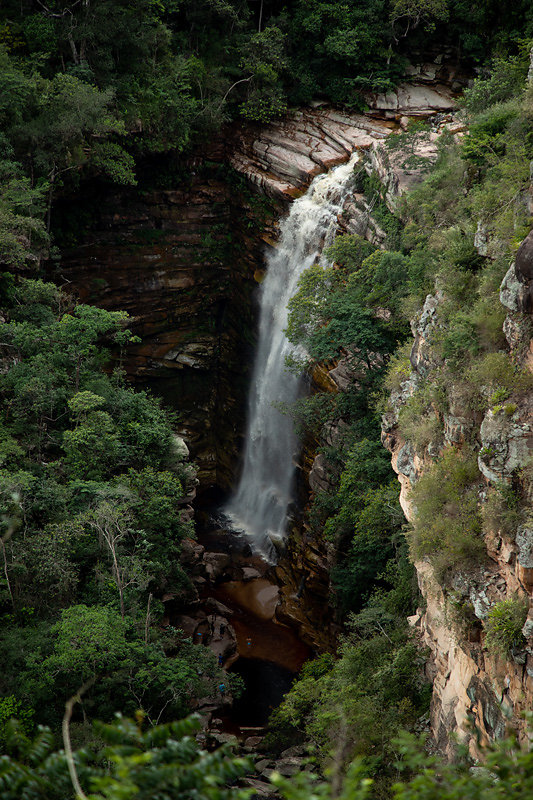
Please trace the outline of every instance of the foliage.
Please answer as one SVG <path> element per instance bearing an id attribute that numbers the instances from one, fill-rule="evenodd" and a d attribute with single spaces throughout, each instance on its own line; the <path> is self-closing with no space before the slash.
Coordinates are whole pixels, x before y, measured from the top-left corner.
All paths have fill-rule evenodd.
<path id="1" fill-rule="evenodd" d="M 420 672 L 422 660 L 418 654 L 416 643 L 410 638 L 404 616 L 412 601 L 412 588 L 409 581 L 400 580 L 401 570 L 410 569 L 404 561 L 401 569 L 394 565 L 388 572 L 385 589 L 375 595 L 363 611 L 350 617 L 348 625 L 349 631 L 341 641 L 339 659 L 332 661 L 328 655 L 307 664 L 295 684 L 271 718 L 272 731 L 270 735 L 272 742 L 302 732 L 315 743 L 320 761 L 335 764 L 338 779 L 354 756 L 362 757 L 363 776 L 373 776 L 384 795 L 392 777 L 392 740 L 402 726 L 411 726 L 416 718 L 426 711 L 429 694 Z M 402 599 L 393 587 L 402 585 Z"/>
<path id="2" fill-rule="evenodd" d="M 517 494 L 511 487 L 504 484 L 490 487 L 482 507 L 483 528 L 486 533 L 500 534 L 512 540 L 521 521 L 522 515 Z"/>
<path id="3" fill-rule="evenodd" d="M 195 718 L 145 729 L 140 718 L 135 721 L 118 716 L 112 724 L 97 724 L 96 729 L 104 744 L 98 751 L 79 750 L 73 753 L 73 762 L 82 788 L 90 800 L 150 800 L 155 793 L 164 800 L 180 798 L 204 797 L 210 800 L 244 800 L 250 793 L 234 785 L 252 766 L 245 760 L 234 756 L 226 747 L 210 753 L 200 750 L 193 736 L 199 724 Z M 440 800 L 444 795 L 452 800 L 502 799 L 525 800 L 530 796 L 533 785 L 531 750 L 520 747 L 514 738 L 507 738 L 483 749 L 484 764 L 473 769 L 467 753 L 461 747 L 454 763 L 445 763 L 424 751 L 424 741 L 418 741 L 411 735 L 402 734 L 393 743 L 397 769 L 395 784 L 386 796 L 401 800 Z M 2 797 L 9 800 L 25 796 L 41 800 L 58 800 L 73 796 L 64 753 L 56 750 L 51 732 L 43 728 L 35 739 L 29 739 L 12 723 L 10 731 L 8 754 L 2 757 L 0 772 Z M 361 759 L 355 758 L 344 780 L 336 768 L 328 772 L 328 780 L 303 772 L 289 779 L 274 771 L 271 780 L 285 800 L 330 800 L 333 796 L 345 800 L 376 800 L 382 796 L 380 783 L 369 777 Z"/>
<path id="4" fill-rule="evenodd" d="M 440 459 L 425 472 L 415 486 L 411 494 L 415 510 L 413 529 L 410 539 L 411 549 L 414 558 L 418 559 L 428 556 L 442 577 L 453 568 L 467 568 L 469 564 L 478 562 L 485 550 L 483 541 L 480 536 L 481 528 L 478 493 L 480 477 L 475 456 L 467 451 L 461 452 L 451 446 L 444 450 Z"/>
<path id="5" fill-rule="evenodd" d="M 434 44 L 455 47 L 478 64 L 493 53 L 493 76 L 477 80 L 467 96 L 467 107 L 475 112 L 485 109 L 490 99 L 506 101 L 523 72 L 526 49 L 522 38 L 532 33 L 531 10 L 527 0 L 504 4 L 501 15 L 493 5 L 478 0 L 469 6 L 461 0 L 362 0 L 356 5 L 324 0 L 312 6 L 305 0 L 259 3 L 248 0 L 182 0 L 173 3 L 148 0 L 92 0 L 90 4 L 29 1 L 23 8 L 13 0 L 5 0 L 0 13 L 0 70 L 2 74 L 0 121 L 3 133 L 0 154 L 15 172 L 15 182 L 0 173 L 0 195 L 7 182 L 20 198 L 34 197 L 25 209 L 0 202 L 0 257 L 4 265 L 28 263 L 47 253 L 55 197 L 75 191 L 81 179 L 94 179 L 135 186 L 138 166 L 146 154 L 181 152 L 210 137 L 228 118 L 240 116 L 254 122 L 265 122 L 284 113 L 289 106 L 321 97 L 356 109 L 365 107 L 365 91 L 389 91 L 404 75 L 404 58 L 398 41 L 407 37 L 407 53 Z M 395 223 L 382 204 L 375 210 L 385 228 Z M 472 157 L 486 149 L 479 140 Z"/>
<path id="6" fill-rule="evenodd" d="M 345 496 L 348 469 L 342 473 L 340 493 L 343 501 L 340 512 L 326 521 L 326 534 L 331 530 L 341 531 L 340 525 L 349 529 L 350 537 L 346 555 L 341 547 L 338 557 L 338 562 L 332 571 L 332 580 L 335 587 L 338 602 L 343 609 L 352 609 L 361 607 L 375 589 L 388 562 L 395 554 L 395 549 L 401 542 L 404 519 L 398 500 L 398 493 L 396 482 L 367 492 L 362 496 L 357 496 L 357 501 L 351 504 Z"/>
<path id="7" fill-rule="evenodd" d="M 82 788 L 89 800 L 150 800 L 156 796 L 162 800 L 190 799 L 200 797 L 210 800 L 246 800 L 247 792 L 234 786 L 236 780 L 251 768 L 245 759 L 235 757 L 226 747 L 210 753 L 200 749 L 194 737 L 200 725 L 197 717 L 147 728 L 142 723 L 142 714 L 135 721 L 119 716 L 110 724 L 95 723 L 95 731 L 104 744 L 100 751 L 80 750 L 73 753 L 73 764 Z M 26 797 L 38 800 L 62 800 L 74 796 L 64 752 L 55 750 L 53 737 L 48 729 L 42 729 L 34 740 L 24 735 L 18 726 L 12 722 L 8 734 L 7 754 L 0 760 L 0 789 L 5 800 Z"/>
<path id="8" fill-rule="evenodd" d="M 495 104 L 502 103 L 514 97 L 519 86 L 525 82 L 529 60 L 527 48 L 523 47 L 520 54 L 505 58 L 496 57 L 493 62 L 488 76 L 476 78 L 471 86 L 465 90 L 461 101 L 467 111 L 471 114 L 476 114 L 484 111 Z"/>
<path id="9" fill-rule="evenodd" d="M 485 632 L 484 645 L 491 651 L 498 652 L 502 655 L 508 656 L 513 648 L 526 644 L 522 631 L 527 615 L 528 604 L 521 598 L 510 597 L 495 604 L 489 612 L 484 624 Z"/>
<path id="10" fill-rule="evenodd" d="M 1 635 L 6 667 L 0 680 L 0 695 L 13 698 L 14 710 L 34 709 L 35 721 L 58 725 L 61 700 L 89 678 L 99 679 L 85 699 L 85 708 L 108 718 L 118 706 L 132 713 L 141 707 L 150 719 L 186 713 L 191 698 L 213 694 L 221 675 L 214 656 L 203 647 L 191 644 L 177 630 L 159 634 L 149 623 L 161 614 L 160 598 L 167 590 L 186 599 L 191 583 L 180 565 L 181 539 L 194 534 L 190 523 L 182 520 L 181 506 L 195 470 L 184 462 L 168 419 L 159 404 L 145 392 L 134 392 L 124 381 L 121 371 L 103 373 L 109 358 L 104 343 L 121 350 L 132 339 L 125 314 L 75 304 L 52 284 L 4 275 L 4 319 L 2 344 L 5 367 L 0 383 L 2 402 L 0 492 L 1 528 L 4 562 L 0 601 L 4 621 Z"/>

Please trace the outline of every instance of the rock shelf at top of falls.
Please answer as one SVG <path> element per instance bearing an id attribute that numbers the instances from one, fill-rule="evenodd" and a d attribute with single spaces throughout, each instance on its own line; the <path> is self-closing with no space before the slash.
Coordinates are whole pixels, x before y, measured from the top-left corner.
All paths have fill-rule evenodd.
<path id="1" fill-rule="evenodd" d="M 346 161 L 354 150 L 366 149 L 386 138 L 394 125 L 404 117 L 425 117 L 454 110 L 456 102 L 448 86 L 437 83 L 430 85 L 415 82 L 400 85 L 393 92 L 367 97 L 369 109 L 365 115 L 346 113 L 325 105 L 291 111 L 282 118 L 261 126 L 239 126 L 230 158 L 231 165 L 268 195 L 288 200 L 300 196 L 314 176 Z"/>

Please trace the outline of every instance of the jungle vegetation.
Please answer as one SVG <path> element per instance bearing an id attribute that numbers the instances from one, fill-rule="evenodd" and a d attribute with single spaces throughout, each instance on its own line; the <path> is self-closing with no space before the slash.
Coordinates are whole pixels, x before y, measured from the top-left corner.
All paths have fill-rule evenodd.
<path id="1" fill-rule="evenodd" d="M 287 800 L 314 797 L 526 798 L 531 788 L 531 757 L 506 744 L 488 759 L 488 771 L 469 773 L 468 762 L 448 768 L 430 763 L 397 740 L 400 728 L 418 729 L 427 710 L 428 688 L 422 677 L 422 659 L 405 621 L 419 602 L 410 557 L 429 557 L 445 579 L 458 562 L 477 561 L 486 518 L 474 501 L 480 476 L 469 452 L 456 459 L 445 453 L 417 487 L 417 517 L 406 537 L 393 474 L 379 440 L 379 416 L 408 375 L 409 324 L 430 292 L 442 292 L 441 326 L 432 343 L 440 365 L 403 406 L 399 425 L 421 453 L 442 437 L 442 410 L 450 407 L 450 386 L 473 411 L 496 407 L 511 415 L 529 381 L 506 353 L 498 288 L 517 246 L 532 226 L 524 202 L 533 150 L 533 99 L 525 85 L 527 40 L 533 32 L 531 3 L 490 0 L 362 0 L 358 3 L 263 0 L 5 1 L 0 12 L 0 234 L 1 290 L 0 463 L 1 566 L 0 785 L 3 797 L 72 798 L 65 762 L 54 743 L 67 696 L 94 680 L 83 701 L 86 714 L 72 725 L 76 764 L 91 799 L 160 797 L 240 797 L 239 790 L 227 788 L 247 767 L 227 755 L 199 753 L 190 722 L 174 722 L 189 712 L 190 699 L 210 695 L 221 676 L 208 651 L 183 638 L 179 631 L 154 627 L 164 591 L 187 597 L 189 578 L 179 566 L 180 540 L 194 533 L 180 508 L 195 476 L 172 432 L 172 421 L 156 399 L 127 385 L 117 360 L 111 369 L 108 350 L 118 354 L 133 340 L 124 314 L 79 304 L 38 272 L 54 245 L 53 210 L 56 197 L 76 192 L 86 178 L 135 186 L 138 164 L 151 153 L 189 152 L 228 120 L 266 121 L 289 107 L 318 97 L 359 110 L 366 91 L 386 91 L 399 80 L 409 49 L 448 43 L 472 66 L 492 65 L 464 95 L 468 134 L 460 141 L 445 136 L 424 181 L 392 216 L 385 206 L 382 187 L 360 174 L 360 189 L 375 202 L 388 238 L 382 251 L 352 236 L 340 237 L 331 249 L 332 268 L 306 272 L 291 308 L 288 335 L 309 352 L 310 364 L 346 359 L 354 377 L 349 390 L 330 397 L 317 394 L 291 411 L 299 428 L 317 439 L 330 470 L 332 491 L 316 496 L 308 524 L 337 549 L 333 600 L 346 627 L 338 657 L 323 656 L 308 664 L 272 720 L 270 746 L 281 748 L 296 738 L 314 743 L 319 763 L 336 767 L 329 783 L 280 785 Z M 517 640 L 521 609 L 500 607 L 488 625 L 495 647 L 508 651 Z M 521 517 L 520 497 L 503 493 L 491 498 L 490 511 L 513 531 Z M 434 489 L 444 485 L 468 500 L 458 516 Z M 445 537 L 432 525 L 436 510 L 454 517 Z M 403 753 L 407 769 L 421 774 L 393 789 Z M 490 244 L 483 255 L 473 245 L 479 222 Z M 341 431 L 334 441 L 321 435 L 328 424 Z M 101 719 L 95 739 L 88 716 Z M 125 718 L 112 721 L 117 707 L 132 719 Z"/>

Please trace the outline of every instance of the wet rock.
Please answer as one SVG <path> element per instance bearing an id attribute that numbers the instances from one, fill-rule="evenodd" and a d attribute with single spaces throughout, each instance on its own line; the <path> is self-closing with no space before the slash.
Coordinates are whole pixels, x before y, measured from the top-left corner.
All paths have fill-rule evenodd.
<path id="1" fill-rule="evenodd" d="M 224 604 L 212 597 L 208 597 L 205 602 L 204 605 L 206 609 L 211 612 L 215 612 L 219 615 L 226 618 L 233 615 L 234 611 L 230 608 Z"/>
<path id="2" fill-rule="evenodd" d="M 237 638 L 235 630 L 226 617 L 215 615 L 207 616 L 208 629 L 205 642 L 221 662 L 225 665 L 234 655 L 237 651 Z"/>
<path id="3" fill-rule="evenodd" d="M 226 553 L 214 553 L 210 552 L 208 553 L 204 553 L 203 560 L 205 569 L 205 573 L 210 580 L 214 581 L 218 578 L 222 577 L 231 563 L 231 557 Z"/>
<path id="4" fill-rule="evenodd" d="M 248 610 L 260 619 L 267 620 L 271 620 L 274 616 L 279 600 L 279 594 L 280 590 L 278 586 L 263 578 L 259 578 L 246 581 L 230 581 L 224 585 L 224 591 L 226 595 L 243 608 Z"/>
<path id="5" fill-rule="evenodd" d="M 260 571 L 252 567 L 242 567 L 242 580 L 247 581 L 262 577 Z"/>

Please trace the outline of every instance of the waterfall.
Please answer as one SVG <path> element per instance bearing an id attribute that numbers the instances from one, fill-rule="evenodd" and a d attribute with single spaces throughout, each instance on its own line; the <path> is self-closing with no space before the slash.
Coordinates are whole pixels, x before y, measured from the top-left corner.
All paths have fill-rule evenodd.
<path id="1" fill-rule="evenodd" d="M 302 378 L 286 370 L 285 359 L 294 349 L 285 336 L 288 302 L 295 293 L 298 281 L 303 271 L 320 259 L 322 249 L 334 241 L 337 219 L 352 184 L 353 168 L 358 158 L 355 153 L 349 162 L 315 178 L 306 193 L 292 203 L 288 216 L 281 222 L 278 246 L 268 259 L 266 274 L 260 289 L 260 310 L 259 335 L 248 402 L 248 412 L 242 473 L 236 490 L 224 510 L 234 530 L 247 534 L 254 551 L 275 562 L 276 553 L 275 542 L 283 540 L 286 531 L 288 507 L 292 499 L 295 465 L 294 461 L 298 444 L 291 419 L 278 410 L 277 403 L 290 404 L 298 398 Z"/>

